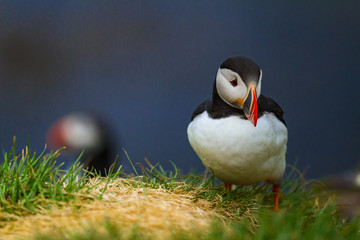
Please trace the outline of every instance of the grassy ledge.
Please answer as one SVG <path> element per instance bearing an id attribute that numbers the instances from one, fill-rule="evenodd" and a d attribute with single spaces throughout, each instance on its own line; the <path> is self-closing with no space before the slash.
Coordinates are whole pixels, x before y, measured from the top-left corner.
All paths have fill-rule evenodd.
<path id="1" fill-rule="evenodd" d="M 340 217 L 337 205 L 333 202 L 333 198 L 319 182 L 307 181 L 293 168 L 284 179 L 280 203 L 280 213 L 272 212 L 272 195 L 267 184 L 248 187 L 239 187 L 229 193 L 218 183 L 211 174 L 201 175 L 196 174 L 180 175 L 174 163 L 172 171 L 166 171 L 158 165 L 154 166 L 148 162 L 146 166 L 141 166 L 131 174 L 122 173 L 120 168 L 111 170 L 106 177 L 92 176 L 81 168 L 77 161 L 68 172 L 60 171 L 61 164 L 56 164 L 56 159 L 61 150 L 54 153 L 31 153 L 28 147 L 17 155 L 14 145 L 8 153 L 4 152 L 4 158 L 0 168 L 1 185 L 0 190 L 0 239 L 154 239 L 359 239 L 359 218 L 346 222 Z"/>

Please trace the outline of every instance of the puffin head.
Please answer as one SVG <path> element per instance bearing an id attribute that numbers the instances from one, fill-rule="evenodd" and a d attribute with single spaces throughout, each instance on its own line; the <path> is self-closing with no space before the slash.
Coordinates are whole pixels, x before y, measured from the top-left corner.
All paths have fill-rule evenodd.
<path id="1" fill-rule="evenodd" d="M 95 152 L 102 147 L 103 141 L 103 134 L 99 128 L 97 123 L 94 118 L 86 114 L 80 113 L 74 113 L 65 116 L 58 120 L 51 126 L 49 130 L 46 138 L 46 142 L 50 145 L 51 148 L 56 149 L 63 147 L 66 147 L 68 151 L 75 152 L 80 152 L 83 150 Z"/>
<path id="2" fill-rule="evenodd" d="M 257 103 L 257 98 L 260 96 L 262 72 L 256 63 L 245 57 L 232 57 L 223 62 L 218 70 L 216 78 L 216 88 L 221 99 L 231 106 L 243 110 L 244 114 L 255 127 L 257 123 L 258 108 Z"/>

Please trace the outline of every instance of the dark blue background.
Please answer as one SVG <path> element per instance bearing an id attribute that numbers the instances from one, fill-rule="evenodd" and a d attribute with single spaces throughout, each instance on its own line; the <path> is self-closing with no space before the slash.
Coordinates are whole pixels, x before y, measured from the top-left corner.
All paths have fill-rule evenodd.
<path id="1" fill-rule="evenodd" d="M 297 167 L 302 171 L 309 166 L 307 177 L 320 177 L 356 167 L 360 159 L 359 141 L 360 103 L 358 95 L 360 58 L 360 1 L 262 1 L 207 1 L 181 2 L 165 1 L 88 1 L 84 2 L 66 1 L 1 1 L 0 9 L 0 147 L 8 150 L 11 144 L 12 136 L 16 135 L 19 147 L 25 146 L 29 135 L 33 150 L 42 150 L 47 129 L 54 120 L 72 111 L 87 110 L 98 112 L 108 121 L 120 143 L 117 150 L 128 169 L 122 149 L 126 149 L 133 162 L 142 162 L 145 156 L 153 163 L 159 162 L 168 169 L 170 159 L 185 172 L 191 169 L 203 170 L 203 166 L 188 143 L 186 131 L 192 112 L 199 103 L 211 95 L 213 81 L 218 67 L 226 58 L 237 55 L 247 56 L 256 61 L 263 71 L 262 93 L 275 99 L 284 109 L 289 131 L 288 154 L 288 163 L 292 164 L 297 160 Z"/>

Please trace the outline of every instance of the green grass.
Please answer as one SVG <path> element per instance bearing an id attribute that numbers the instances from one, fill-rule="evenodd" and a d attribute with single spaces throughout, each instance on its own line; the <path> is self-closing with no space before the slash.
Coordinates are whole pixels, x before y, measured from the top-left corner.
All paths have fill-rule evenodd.
<path id="1" fill-rule="evenodd" d="M 0 202 L 1 212 L 21 216 L 31 215 L 53 207 L 76 202 L 82 198 L 101 199 L 108 186 L 119 176 L 127 178 L 132 188 L 157 189 L 161 188 L 170 193 L 190 194 L 194 202 L 205 200 L 211 203 L 211 207 L 226 218 L 226 226 L 219 223 L 220 219 L 215 219 L 210 231 L 206 232 L 195 229 L 191 232 L 174 232 L 171 238 L 176 240 L 195 239 L 317 239 L 360 239 L 359 229 L 360 219 L 356 218 L 349 222 L 342 219 L 337 206 L 320 182 L 304 180 L 303 176 L 293 168 L 289 172 L 284 178 L 281 191 L 280 204 L 280 212 L 272 212 L 272 201 L 271 186 L 266 184 L 247 187 L 238 187 L 229 194 L 211 174 L 203 175 L 196 174 L 180 175 L 174 163 L 172 171 L 166 171 L 159 165 L 154 166 L 148 162 L 147 166 L 140 165 L 137 170 L 132 162 L 134 172 L 130 174 L 123 174 L 120 167 L 116 172 L 112 170 L 105 179 L 95 176 L 103 186 L 100 192 L 93 196 L 89 196 L 91 189 L 99 185 L 89 185 L 89 173 L 85 172 L 79 175 L 82 166 L 77 161 L 69 171 L 65 172 L 60 170 L 61 165 L 55 163 L 60 151 L 45 154 L 45 150 L 39 154 L 31 153 L 28 146 L 20 154 L 15 153 L 15 143 L 8 153 L 4 152 L 3 162 L 0 166 Z M 105 239 L 123 239 L 123 229 L 108 221 L 101 223 L 106 231 L 98 231 L 96 226 L 89 227 L 86 231 L 78 232 L 69 232 L 59 229 L 51 235 L 38 234 L 34 239 L 72 239 L 76 240 Z M 135 227 L 132 232 L 126 239 L 149 239 L 148 234 Z M 0 226 L 4 226 L 9 219 L 2 217 Z"/>
<path id="2" fill-rule="evenodd" d="M 56 164 L 56 160 L 62 149 L 55 152 L 45 154 L 45 148 L 40 154 L 29 152 L 29 145 L 19 154 L 15 152 L 15 137 L 13 144 L 9 152 L 3 152 L 3 161 L 0 167 L 0 203 L 1 211 L 4 212 L 21 216 L 38 212 L 40 209 L 49 208 L 53 205 L 60 205 L 67 202 L 76 200 L 77 194 L 81 193 L 86 194 L 91 190 L 87 183 L 90 173 L 84 171 L 80 174 L 82 167 L 79 163 L 80 156 L 72 166 L 69 171 L 64 171 L 60 169 L 63 164 Z M 120 168 L 115 174 L 109 173 L 108 182 L 115 177 L 120 172 Z"/>
<path id="3" fill-rule="evenodd" d="M 206 233 L 194 231 L 190 234 L 186 232 L 174 233 L 170 239 L 177 240 L 188 240 L 192 239 L 207 240 L 215 240 L 222 239 L 227 240 L 250 239 L 260 240 L 261 239 L 307 239 L 326 240 L 330 239 L 339 240 L 359 239 L 359 221 L 355 221 L 345 224 L 336 224 L 332 215 L 334 211 L 330 208 L 325 208 L 323 213 L 320 214 L 311 226 L 304 227 L 302 219 L 304 217 L 302 214 L 264 213 L 259 217 L 261 227 L 254 233 L 248 231 L 248 223 L 233 223 L 230 228 L 225 231 L 220 225 L 214 223 L 210 232 Z M 60 239 L 87 240 L 93 240 L 100 239 L 104 240 L 123 239 L 122 229 L 109 223 L 105 223 L 107 232 L 99 232 L 94 228 L 90 228 L 81 234 L 64 232 L 60 231 L 51 236 L 47 235 L 39 235 L 35 238 L 41 240 Z M 131 235 L 126 239 L 151 239 L 144 233 L 135 228 Z"/>

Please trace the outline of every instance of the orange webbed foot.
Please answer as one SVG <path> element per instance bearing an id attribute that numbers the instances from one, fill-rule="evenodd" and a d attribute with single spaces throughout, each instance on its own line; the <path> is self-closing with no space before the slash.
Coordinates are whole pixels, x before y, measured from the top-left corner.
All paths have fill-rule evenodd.
<path id="1" fill-rule="evenodd" d="M 278 185 L 273 185 L 273 189 L 272 190 L 274 197 L 274 206 L 273 211 L 278 212 L 279 212 L 279 200 L 280 186 Z"/>
<path id="2" fill-rule="evenodd" d="M 224 181 L 224 185 L 225 189 L 226 189 L 230 192 L 231 192 L 232 186 L 233 185 L 225 182 Z"/>

